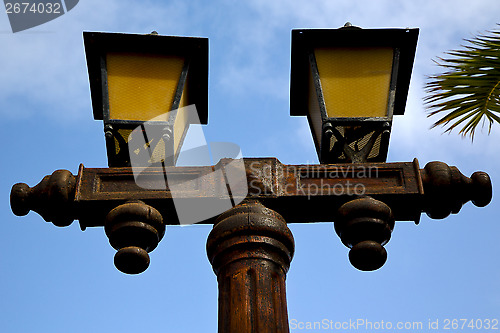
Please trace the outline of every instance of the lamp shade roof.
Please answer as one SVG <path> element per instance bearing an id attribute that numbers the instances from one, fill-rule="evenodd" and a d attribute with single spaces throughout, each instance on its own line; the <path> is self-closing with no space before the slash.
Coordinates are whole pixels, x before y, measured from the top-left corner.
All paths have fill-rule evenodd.
<path id="1" fill-rule="evenodd" d="M 136 34 L 94 32 L 84 32 L 83 34 L 89 78 L 94 119 L 103 121 L 105 104 L 109 101 L 103 101 L 103 96 L 108 96 L 102 92 L 106 87 L 107 73 L 105 63 L 106 55 L 110 53 L 130 53 L 136 55 L 152 55 L 181 57 L 189 60 L 189 104 L 195 104 L 201 124 L 208 124 L 208 38 L 193 37 L 164 36 L 153 34 L 140 35 Z"/>
<path id="2" fill-rule="evenodd" d="M 415 28 L 397 29 L 363 29 L 355 27 L 348 27 L 337 29 L 292 29 L 291 71 L 290 102 L 290 115 L 295 116 L 306 116 L 308 111 L 309 53 L 318 48 L 392 48 L 398 50 L 399 56 L 393 114 L 400 115 L 404 113 L 415 53 L 419 29 Z"/>

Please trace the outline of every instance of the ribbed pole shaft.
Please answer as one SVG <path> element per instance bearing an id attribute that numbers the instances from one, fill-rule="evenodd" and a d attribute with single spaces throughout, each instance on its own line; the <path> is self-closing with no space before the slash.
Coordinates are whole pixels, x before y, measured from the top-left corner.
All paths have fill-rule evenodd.
<path id="1" fill-rule="evenodd" d="M 265 207 L 258 202 L 249 202 L 240 205 L 226 212 L 219 217 L 207 240 L 207 254 L 218 279 L 219 291 L 219 333 L 266 333 L 289 332 L 287 308 L 285 278 L 294 252 L 294 242 L 292 234 L 282 217 L 277 213 Z"/>

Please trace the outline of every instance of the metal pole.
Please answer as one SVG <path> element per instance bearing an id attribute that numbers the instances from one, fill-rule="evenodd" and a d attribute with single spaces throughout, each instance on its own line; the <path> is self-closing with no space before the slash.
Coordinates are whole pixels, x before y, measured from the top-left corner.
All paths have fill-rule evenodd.
<path id="1" fill-rule="evenodd" d="M 207 254 L 218 280 L 219 296 L 218 333 L 248 333 L 253 332 L 266 333 L 289 332 L 287 308 L 285 278 L 294 252 L 294 242 L 292 234 L 283 218 L 278 213 L 265 207 L 257 201 L 250 201 L 237 206 L 221 215 L 217 220 L 207 240 Z"/>

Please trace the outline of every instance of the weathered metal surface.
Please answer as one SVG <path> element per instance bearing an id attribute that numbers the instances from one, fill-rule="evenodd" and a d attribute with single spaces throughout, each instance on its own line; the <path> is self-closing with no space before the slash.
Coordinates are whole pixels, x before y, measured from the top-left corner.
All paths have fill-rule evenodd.
<path id="1" fill-rule="evenodd" d="M 11 207 L 15 215 L 25 215 L 31 210 L 38 212 L 46 220 L 60 226 L 69 225 L 73 219 L 78 219 L 82 228 L 104 225 L 112 245 L 118 250 L 115 260 L 116 267 L 127 273 L 139 273 L 149 266 L 148 251 L 154 249 L 163 235 L 165 224 L 179 224 L 169 184 L 191 180 L 190 185 L 182 188 L 184 198 L 215 202 L 228 199 L 220 195 L 219 189 L 244 186 L 248 188 L 244 203 L 214 218 L 202 222 L 215 224 L 207 242 L 207 253 L 219 281 L 219 332 L 289 332 L 285 290 L 285 278 L 294 250 L 293 238 L 285 223 L 335 221 L 337 231 L 346 245 L 351 247 L 350 259 L 354 266 L 364 270 L 376 269 L 384 264 L 387 255 L 383 246 L 389 239 L 395 220 L 419 222 L 421 212 L 425 212 L 432 218 L 443 218 L 452 213 L 458 213 L 463 204 L 470 200 L 477 206 L 485 206 L 490 202 L 492 195 L 491 181 L 486 173 L 476 172 L 468 179 L 455 168 L 440 162 L 431 162 L 421 171 L 416 160 L 411 163 L 284 165 L 274 158 L 244 159 L 245 177 L 235 185 L 227 183 L 225 167 L 229 161 L 222 160 L 216 166 L 151 168 L 142 170 L 140 187 L 131 168 L 88 169 L 81 166 L 76 178 L 68 171 L 59 169 L 32 188 L 23 183 L 12 186 Z M 216 169 L 222 171 L 225 177 L 211 177 Z"/>
<path id="2" fill-rule="evenodd" d="M 118 250 L 114 258 L 115 266 L 121 271 L 128 274 L 136 274 L 141 273 L 148 268 L 150 260 L 148 253 L 155 249 L 165 232 L 165 226 L 161 215 L 157 210 L 152 207 L 147 205 L 140 201 L 131 201 L 117 207 L 110 211 L 106 218 L 104 229 L 112 247 Z"/>
<path id="3" fill-rule="evenodd" d="M 465 202 L 472 201 L 477 207 L 484 207 L 490 203 L 492 196 L 492 188 L 491 181 L 487 173 L 483 172 L 474 172 L 470 178 L 463 175 L 456 167 L 450 166 L 442 162 L 430 162 L 420 172 L 424 186 L 425 196 L 423 211 L 427 213 L 429 217 L 436 219 L 441 219 L 446 217 L 452 213 L 457 214 Z"/>
<path id="4" fill-rule="evenodd" d="M 20 216 L 27 215 L 31 209 L 41 215 L 46 222 L 51 222 L 57 226 L 69 226 L 77 216 L 75 209 L 75 200 L 74 202 L 76 183 L 76 178 L 68 170 L 56 170 L 50 175 L 44 177 L 41 182 L 31 189 L 27 184 L 21 183 L 15 184 L 12 188 L 10 198 L 11 208 L 14 214 Z"/>
<path id="5" fill-rule="evenodd" d="M 267 333 L 289 333 L 286 297 L 285 279 L 294 251 L 294 242 L 292 234 L 283 218 L 277 213 L 265 207 L 258 202 L 250 200 L 222 214 L 217 220 L 207 240 L 207 254 L 217 276 L 219 287 L 219 333 L 248 333 L 252 332 Z"/>
<path id="6" fill-rule="evenodd" d="M 396 163 L 336 164 L 304 165 L 284 165 L 274 158 L 244 158 L 246 179 L 242 180 L 248 188 L 247 198 L 260 200 L 265 206 L 278 212 L 290 223 L 323 222 L 333 221 L 336 212 L 342 204 L 362 196 L 369 196 L 388 205 L 397 221 L 413 221 L 418 223 L 421 213 L 426 212 L 433 218 L 443 218 L 452 213 L 457 213 L 462 205 L 470 200 L 478 206 L 486 206 L 492 198 L 491 181 L 486 173 L 476 172 L 469 178 L 462 175 L 457 168 L 448 166 L 441 162 L 432 162 L 420 171 L 417 161 Z M 228 161 L 222 160 L 217 166 L 149 168 L 144 169 L 140 175 L 142 187 L 137 185 L 132 168 L 85 168 L 81 165 L 75 186 L 66 170 L 64 181 L 54 175 L 43 181 L 32 189 L 25 184 L 14 184 L 11 195 L 12 209 L 16 215 L 24 215 L 31 209 L 40 213 L 46 220 L 55 221 L 61 225 L 67 225 L 70 219 L 79 219 L 82 227 L 103 226 L 105 217 L 113 208 L 130 200 L 140 200 L 158 210 L 167 224 L 179 224 L 165 172 L 169 174 L 169 182 L 179 183 L 190 181 L 182 194 L 185 200 L 202 200 L 215 203 L 229 198 L 220 195 L 227 186 L 223 177 L 214 177 L 214 170 L 223 168 Z M 50 214 L 64 215 L 64 222 Z M 214 224 L 215 217 L 201 222 Z"/>
<path id="7" fill-rule="evenodd" d="M 363 197 L 348 202 L 340 207 L 336 216 L 334 225 L 337 233 L 344 244 L 351 249 L 349 253 L 349 259 L 352 265 L 357 268 L 364 271 L 370 271 L 378 269 L 383 266 L 387 258 L 387 253 L 383 246 L 390 240 L 392 231 L 395 224 L 394 217 L 389 206 L 370 197 Z"/>

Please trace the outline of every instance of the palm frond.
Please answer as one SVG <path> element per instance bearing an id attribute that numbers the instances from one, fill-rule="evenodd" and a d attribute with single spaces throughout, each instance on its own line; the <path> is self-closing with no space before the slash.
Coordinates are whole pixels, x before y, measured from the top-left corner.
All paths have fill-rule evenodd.
<path id="1" fill-rule="evenodd" d="M 473 38 L 464 40 L 469 44 L 458 50 L 453 50 L 446 53 L 448 58 L 439 57 L 435 62 L 444 69 L 443 73 L 428 77 L 425 87 L 427 95 L 424 99 L 428 112 L 428 116 L 443 115 L 432 127 L 443 126 L 446 132 L 450 132 L 459 125 L 463 124 L 459 134 L 473 138 L 478 125 L 488 123 L 489 132 L 494 122 L 500 123 L 500 31 L 488 31 L 487 34 L 479 35 Z"/>

